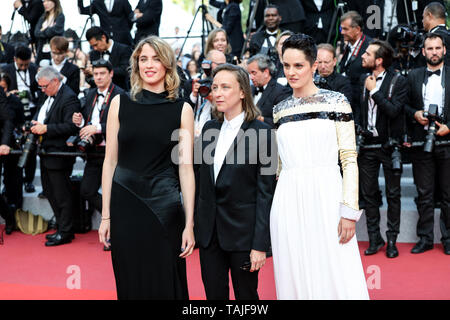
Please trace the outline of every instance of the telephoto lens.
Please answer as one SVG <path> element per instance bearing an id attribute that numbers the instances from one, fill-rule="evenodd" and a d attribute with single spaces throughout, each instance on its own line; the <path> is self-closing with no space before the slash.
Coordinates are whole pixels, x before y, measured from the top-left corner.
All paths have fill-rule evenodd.
<path id="1" fill-rule="evenodd" d="M 31 133 L 29 133 L 26 138 L 26 140 L 23 149 L 22 154 L 19 159 L 17 165 L 20 169 L 25 167 L 29 157 L 30 153 L 31 153 L 35 150 L 36 146 L 36 144 L 37 136 Z"/>

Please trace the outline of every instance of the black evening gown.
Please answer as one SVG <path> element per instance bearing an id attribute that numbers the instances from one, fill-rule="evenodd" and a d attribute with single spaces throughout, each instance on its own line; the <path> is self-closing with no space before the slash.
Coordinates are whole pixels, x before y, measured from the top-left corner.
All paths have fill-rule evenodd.
<path id="1" fill-rule="evenodd" d="M 185 260 L 178 257 L 181 252 L 182 234 L 185 222 L 184 211 L 182 206 L 177 168 L 171 158 L 174 149 L 177 144 L 172 138 L 173 132 L 180 128 L 181 115 L 183 104 L 182 100 L 171 101 L 166 98 L 167 93 L 157 94 L 144 90 L 133 100 L 123 93 L 120 97 L 118 144 L 118 161 L 112 183 L 110 209 L 111 217 L 111 231 L 112 259 L 118 299 L 188 299 L 187 281 Z"/>

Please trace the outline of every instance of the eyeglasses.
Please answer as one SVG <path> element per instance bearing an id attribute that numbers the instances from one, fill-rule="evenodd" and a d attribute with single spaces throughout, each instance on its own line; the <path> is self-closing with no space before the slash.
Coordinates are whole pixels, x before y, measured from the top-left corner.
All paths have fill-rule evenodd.
<path id="1" fill-rule="evenodd" d="M 46 90 L 50 84 L 51 84 L 54 79 L 53 79 L 51 80 L 47 83 L 48 84 L 42 86 L 38 86 L 39 89 L 42 90 Z"/>

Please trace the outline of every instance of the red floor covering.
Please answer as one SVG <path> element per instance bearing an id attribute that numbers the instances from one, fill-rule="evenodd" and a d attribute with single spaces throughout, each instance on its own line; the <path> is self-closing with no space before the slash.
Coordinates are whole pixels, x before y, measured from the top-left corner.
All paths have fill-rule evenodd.
<path id="1" fill-rule="evenodd" d="M 4 238 L 4 244 L 0 246 L 0 300 L 20 299 L 25 300 L 35 299 L 44 300 L 105 300 L 116 299 L 114 279 L 109 252 L 103 252 L 96 231 L 78 235 L 71 244 L 48 248 L 44 246 L 45 240 L 44 235 L 31 236 L 16 232 Z M 400 299 L 450 299 L 450 256 L 444 254 L 441 245 L 436 245 L 434 250 L 418 255 L 408 253 L 414 244 L 407 243 L 397 244 L 401 255 L 395 259 L 386 258 L 383 250 L 374 256 L 362 256 L 371 299 L 381 300 Z M 198 251 L 197 249 L 187 261 L 188 279 L 190 298 L 196 300 L 205 299 L 201 278 Z M 272 259 L 270 257 L 260 274 L 259 290 L 260 298 L 266 300 L 276 299 Z M 367 242 L 359 242 L 361 253 L 367 246 Z"/>

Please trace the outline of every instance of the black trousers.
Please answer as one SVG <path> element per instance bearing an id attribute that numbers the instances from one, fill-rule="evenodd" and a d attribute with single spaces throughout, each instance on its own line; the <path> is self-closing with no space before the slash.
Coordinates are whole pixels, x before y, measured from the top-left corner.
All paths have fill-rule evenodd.
<path id="1" fill-rule="evenodd" d="M 250 260 L 250 251 L 238 252 L 234 252 L 224 251 L 219 244 L 216 231 L 214 231 L 212 240 L 207 248 L 199 248 L 200 259 L 202 278 L 206 294 L 207 300 L 229 300 L 229 273 L 231 270 L 231 275 L 234 293 L 236 300 L 259 300 L 257 289 L 258 285 L 258 271 L 252 272 L 241 270 L 240 267 Z"/>
<path id="2" fill-rule="evenodd" d="M 26 183 L 33 183 L 35 176 L 36 169 L 37 165 L 37 150 L 35 149 L 34 151 L 30 152 L 26 165 L 24 169 L 25 176 L 23 180 Z"/>
<path id="3" fill-rule="evenodd" d="M 65 234 L 73 234 L 73 211 L 72 188 L 70 178 L 72 171 L 73 165 L 67 168 L 54 170 L 46 168 L 44 164 L 45 160 L 41 160 L 41 177 L 43 189 L 46 190 L 46 195 L 55 216 L 56 222 L 58 226 L 58 232 Z"/>
<path id="4" fill-rule="evenodd" d="M 102 197 L 98 192 L 101 185 L 102 169 L 104 158 L 88 158 L 84 170 L 83 177 L 81 181 L 80 190 L 81 197 L 89 202 L 89 204 L 101 213 L 102 211 Z"/>
<path id="5" fill-rule="evenodd" d="M 11 206 L 13 205 L 17 208 L 22 208 L 23 200 L 23 182 L 22 169 L 17 166 L 18 161 L 20 156 L 16 155 L 10 155 L 3 157 L 2 162 L 4 171 L 3 172 L 5 188 L 5 192 L 8 205 Z"/>
<path id="6" fill-rule="evenodd" d="M 440 228 L 442 235 L 441 241 L 444 243 L 450 243 L 450 147 L 445 146 L 441 147 L 436 147 L 432 153 L 426 153 L 421 149 L 412 150 L 411 155 L 413 174 L 418 195 L 417 208 L 419 215 L 419 219 L 417 225 L 417 236 L 429 243 L 434 243 L 434 196 L 436 179 L 439 186 L 441 194 L 441 203 Z"/>
<path id="7" fill-rule="evenodd" d="M 400 183 L 401 175 L 393 175 L 392 167 L 391 152 L 382 148 L 380 149 L 367 149 L 362 151 L 358 158 L 359 175 L 361 194 L 365 203 L 365 210 L 368 234 L 375 236 L 380 235 L 379 185 L 378 181 L 380 165 L 383 166 L 386 188 L 385 192 L 388 206 L 387 215 L 387 235 L 397 236 L 400 230 L 401 200 L 401 188 Z"/>

